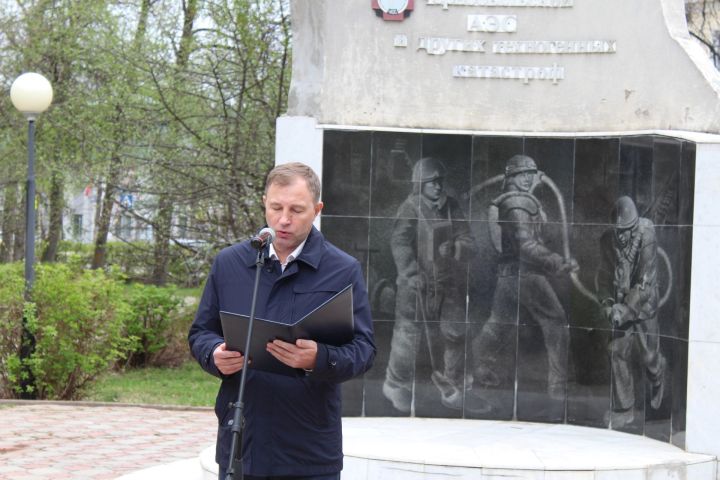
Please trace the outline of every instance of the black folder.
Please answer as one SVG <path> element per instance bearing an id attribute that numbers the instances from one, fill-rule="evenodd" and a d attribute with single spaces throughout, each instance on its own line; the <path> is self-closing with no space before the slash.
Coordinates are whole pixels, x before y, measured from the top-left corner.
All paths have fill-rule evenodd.
<path id="1" fill-rule="evenodd" d="M 298 375 L 298 370 L 284 364 L 276 359 L 266 351 L 266 344 L 276 339 L 292 343 L 299 339 L 309 339 L 321 343 L 337 346 L 347 343 L 353 339 L 354 330 L 352 284 L 349 285 L 293 324 L 287 324 L 260 318 L 254 318 L 249 358 L 251 362 L 249 368 L 275 373 L 293 376 Z M 249 320 L 249 316 L 221 310 L 220 314 L 224 337 L 227 349 L 241 352 L 245 349 Z"/>

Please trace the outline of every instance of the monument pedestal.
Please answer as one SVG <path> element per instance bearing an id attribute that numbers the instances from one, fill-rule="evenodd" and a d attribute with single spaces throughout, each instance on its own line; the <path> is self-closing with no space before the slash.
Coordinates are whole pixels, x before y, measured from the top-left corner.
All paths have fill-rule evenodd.
<path id="1" fill-rule="evenodd" d="M 450 478 L 480 480 L 506 478 L 536 480 L 667 480 L 676 479 L 717 480 L 717 462 L 714 456 L 688 453 L 667 443 L 652 440 L 642 436 L 601 429 L 568 425 L 497 421 L 413 418 L 353 418 L 343 418 L 344 466 L 342 480 L 437 480 Z M 201 461 L 205 480 L 218 478 L 213 446 L 202 452 Z"/>
<path id="2" fill-rule="evenodd" d="M 345 465 L 342 476 L 343 480 L 372 480 L 489 479 L 504 478 L 542 480 L 608 480 L 671 479 L 716 480 L 716 457 L 689 453 L 669 444 L 630 434 L 609 430 L 568 425 L 497 421 L 411 418 L 345 418 L 343 422 Z"/>

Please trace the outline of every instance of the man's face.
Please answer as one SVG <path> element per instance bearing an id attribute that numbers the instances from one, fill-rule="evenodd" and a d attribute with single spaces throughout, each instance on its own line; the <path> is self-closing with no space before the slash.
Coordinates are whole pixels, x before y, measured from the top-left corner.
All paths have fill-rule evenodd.
<path id="1" fill-rule="evenodd" d="M 298 177 L 291 183 L 287 185 L 271 184 L 263 198 L 265 209 L 265 216 L 268 226 L 275 230 L 276 236 L 273 245 L 279 255 L 283 259 L 305 240 L 312 228 L 313 221 L 320 212 L 323 206 L 322 201 L 316 204 L 304 178 Z"/>
<path id="2" fill-rule="evenodd" d="M 436 201 L 440 199 L 442 195 L 443 189 L 443 178 L 437 178 L 437 179 L 422 183 L 421 193 L 427 198 L 432 201 Z"/>
<path id="3" fill-rule="evenodd" d="M 525 192 L 529 191 L 533 184 L 535 179 L 536 171 L 524 171 L 511 176 L 507 181 L 511 184 L 515 186 L 518 190 Z"/>
<path id="4" fill-rule="evenodd" d="M 619 245 L 623 247 L 627 245 L 632 235 L 633 228 L 623 228 L 625 229 L 615 228 L 616 236 Z"/>

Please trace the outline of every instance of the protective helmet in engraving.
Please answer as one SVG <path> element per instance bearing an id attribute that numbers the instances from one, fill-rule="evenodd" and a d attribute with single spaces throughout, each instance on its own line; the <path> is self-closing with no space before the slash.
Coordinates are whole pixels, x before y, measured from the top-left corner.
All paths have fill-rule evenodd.
<path id="1" fill-rule="evenodd" d="M 616 201 L 611 220 L 615 224 L 615 228 L 620 229 L 627 229 L 637 225 L 639 218 L 637 208 L 633 200 L 627 196 L 622 196 Z"/>
<path id="2" fill-rule="evenodd" d="M 443 164 L 437 159 L 431 157 L 421 158 L 414 166 L 412 174 L 412 182 L 421 183 L 433 181 L 446 176 L 446 170 Z"/>
<path id="3" fill-rule="evenodd" d="M 531 157 L 524 155 L 519 154 L 514 156 L 507 160 L 505 171 L 505 176 L 509 177 L 519 173 L 532 171 L 533 172 L 537 172 L 537 166 L 535 162 Z"/>

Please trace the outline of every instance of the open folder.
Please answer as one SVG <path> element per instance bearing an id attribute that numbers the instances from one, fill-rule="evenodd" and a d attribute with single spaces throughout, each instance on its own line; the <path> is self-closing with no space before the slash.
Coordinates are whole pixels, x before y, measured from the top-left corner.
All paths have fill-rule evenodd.
<path id="1" fill-rule="evenodd" d="M 287 324 L 260 318 L 254 318 L 249 357 L 250 363 L 249 368 L 275 373 L 293 376 L 298 375 L 298 370 L 281 363 L 266 351 L 266 344 L 276 339 L 292 343 L 299 339 L 309 339 L 321 343 L 338 346 L 352 341 L 354 329 L 352 285 L 349 285 L 293 324 Z M 249 316 L 224 311 L 220 312 L 224 337 L 227 349 L 241 352 L 245 349 L 249 320 Z"/>

